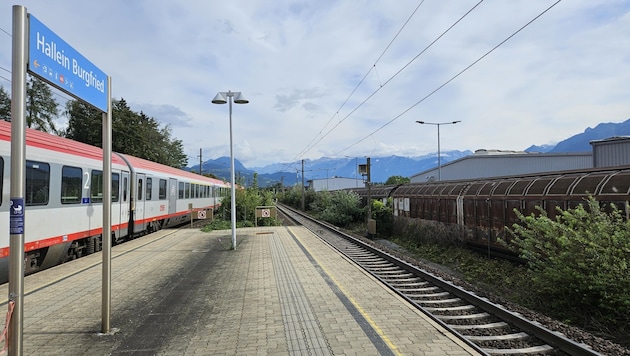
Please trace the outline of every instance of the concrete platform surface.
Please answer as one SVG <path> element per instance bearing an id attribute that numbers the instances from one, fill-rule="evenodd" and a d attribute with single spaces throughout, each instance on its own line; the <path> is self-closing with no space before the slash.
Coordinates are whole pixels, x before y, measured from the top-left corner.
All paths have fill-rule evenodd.
<path id="1" fill-rule="evenodd" d="M 112 248 L 112 287 L 110 331 L 102 335 L 102 255 L 99 253 L 25 277 L 23 329 L 23 355 L 404 355 L 471 355 L 477 353 L 462 342 L 303 228 L 294 226 L 237 229 L 237 250 L 231 250 L 231 231 L 205 233 L 195 229 L 165 230 Z M 8 284 L 0 285 L 0 295 L 8 296 Z M 7 309 L 6 296 L 0 303 Z"/>

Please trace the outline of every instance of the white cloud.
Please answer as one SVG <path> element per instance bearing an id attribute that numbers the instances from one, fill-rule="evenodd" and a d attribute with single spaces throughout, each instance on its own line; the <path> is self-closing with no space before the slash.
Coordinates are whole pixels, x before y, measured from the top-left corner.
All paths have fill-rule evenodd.
<path id="1" fill-rule="evenodd" d="M 441 128 L 441 149 L 473 150 L 483 148 L 522 150 L 533 144 L 556 142 L 602 122 L 621 122 L 630 117 L 630 3 L 621 0 L 583 1 L 562 1 L 529 26 L 437 92 L 430 94 L 556 1 L 485 1 L 423 53 L 424 49 L 478 1 L 425 1 L 383 55 L 383 52 L 420 2 L 400 1 L 394 7 L 389 1 L 271 1 L 210 2 L 198 0 L 177 3 L 161 0 L 128 2 L 116 0 L 94 4 L 78 0 L 58 0 L 53 7 L 45 0 L 23 0 L 24 7 L 111 77 L 114 98 L 124 98 L 135 111 L 142 111 L 172 128 L 173 137 L 182 140 L 190 162 L 197 162 L 200 147 L 206 159 L 229 155 L 228 107 L 209 103 L 217 91 L 242 91 L 251 103 L 233 106 L 233 133 L 236 158 L 251 166 L 323 156 L 363 156 L 424 154 L 437 151 L 436 127 L 420 126 L 414 121 L 443 122 L 462 120 L 459 124 Z M 0 68 L 11 69 L 11 38 L 0 32 Z M 11 6 L 7 3 L 0 8 L 0 29 L 11 32 Z M 371 68 L 360 87 L 355 87 Z"/>

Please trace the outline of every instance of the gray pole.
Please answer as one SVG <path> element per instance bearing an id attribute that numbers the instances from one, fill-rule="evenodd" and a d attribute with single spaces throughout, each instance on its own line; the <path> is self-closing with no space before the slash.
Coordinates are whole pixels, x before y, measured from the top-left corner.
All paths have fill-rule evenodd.
<path id="1" fill-rule="evenodd" d="M 232 248 L 236 250 L 236 208 L 235 185 L 236 185 L 235 178 L 234 155 L 232 129 L 232 100 L 237 104 L 247 104 L 249 101 L 242 96 L 240 92 L 233 92 L 229 91 L 227 92 L 219 92 L 211 102 L 215 104 L 224 104 L 229 102 L 229 118 L 230 140 L 231 178 L 231 214 L 232 236 Z"/>
<path id="2" fill-rule="evenodd" d="M 103 224 L 102 241 L 103 247 L 102 262 L 102 322 L 101 333 L 110 333 L 111 289 L 111 256 L 112 240 L 111 235 L 112 178 L 112 169 L 111 165 L 112 149 L 112 142 L 111 138 L 112 124 L 111 84 L 111 77 L 108 76 L 107 113 L 103 113 L 102 118 L 103 163 Z"/>
<path id="3" fill-rule="evenodd" d="M 10 250 L 9 273 L 9 311 L 13 308 L 9 324 L 7 343 L 8 347 L 8 354 L 13 356 L 22 355 L 23 341 L 23 318 L 24 270 L 25 208 L 26 132 L 25 122 L 26 108 L 26 75 L 28 56 L 28 25 L 26 8 L 15 4 L 13 8 L 12 49 L 12 62 L 11 143 L 10 214 Z"/>
<path id="4" fill-rule="evenodd" d="M 305 195 L 304 188 L 304 160 L 302 160 L 302 178 L 301 197 L 301 210 L 304 211 L 305 211 L 305 198 L 304 193 Z"/>
<path id="5" fill-rule="evenodd" d="M 371 204 L 371 168 L 370 157 L 367 157 L 367 175 L 368 195 L 368 212 L 367 216 L 368 224 L 371 217 L 371 211 L 372 213 Z"/>
<path id="6" fill-rule="evenodd" d="M 359 188 L 358 187 L 358 157 L 355 157 L 355 183 L 356 181 L 355 187 Z"/>
<path id="7" fill-rule="evenodd" d="M 235 173 L 234 152 L 233 147 L 232 124 L 232 101 L 233 93 L 230 91 L 228 91 L 229 113 L 230 139 L 230 145 L 231 167 L 231 231 L 232 247 L 235 251 L 236 247 L 236 213 L 235 180 Z"/>
<path id="8" fill-rule="evenodd" d="M 440 136 L 440 125 L 444 125 L 455 124 L 460 122 L 462 121 L 458 120 L 456 121 L 448 122 L 434 123 L 422 121 L 417 121 L 415 122 L 421 124 L 436 125 L 437 127 L 438 149 L 438 181 L 441 181 L 441 157 Z"/>
<path id="9" fill-rule="evenodd" d="M 441 161 L 440 142 L 440 125 L 442 124 L 437 124 L 437 131 L 438 149 L 438 181 L 441 181 Z"/>

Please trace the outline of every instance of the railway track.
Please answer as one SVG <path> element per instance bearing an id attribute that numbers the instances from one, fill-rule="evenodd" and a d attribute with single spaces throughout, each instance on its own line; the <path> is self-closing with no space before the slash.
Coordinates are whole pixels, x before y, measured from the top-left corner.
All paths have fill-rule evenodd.
<path id="1" fill-rule="evenodd" d="M 279 211 L 298 224 L 303 225 L 340 252 L 348 257 L 391 289 L 480 352 L 489 355 L 601 355 L 589 346 L 574 341 L 537 323 L 526 319 L 520 315 L 460 287 L 435 275 L 423 270 L 369 244 L 340 231 L 335 227 L 315 220 L 297 210 L 284 206 L 278 205 Z"/>

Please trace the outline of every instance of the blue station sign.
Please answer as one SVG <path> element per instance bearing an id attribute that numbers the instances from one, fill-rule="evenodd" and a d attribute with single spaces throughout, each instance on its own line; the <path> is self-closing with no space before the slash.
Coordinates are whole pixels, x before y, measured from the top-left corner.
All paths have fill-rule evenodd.
<path id="1" fill-rule="evenodd" d="M 31 14 L 29 14 L 29 48 L 28 71 L 61 90 L 96 107 L 104 112 L 107 112 L 108 100 L 107 75 L 99 69 L 49 29 L 41 22 Z"/>

